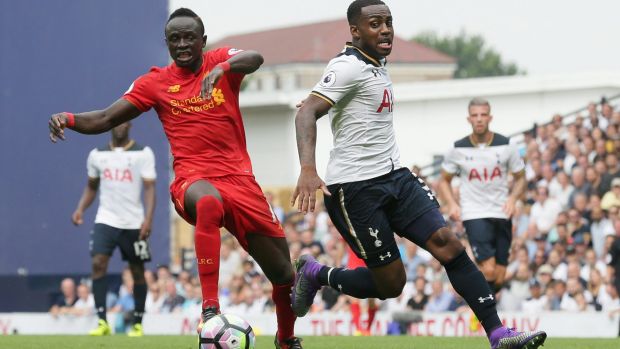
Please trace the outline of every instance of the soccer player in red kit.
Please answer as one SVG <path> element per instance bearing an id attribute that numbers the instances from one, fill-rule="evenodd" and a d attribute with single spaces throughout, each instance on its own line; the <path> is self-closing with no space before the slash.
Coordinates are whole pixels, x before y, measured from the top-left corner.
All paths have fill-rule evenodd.
<path id="1" fill-rule="evenodd" d="M 257 70 L 263 62 L 262 55 L 253 51 L 244 51 L 226 47 L 202 53 L 206 43 L 203 22 L 192 10 L 181 8 L 171 13 L 165 28 L 166 41 L 173 63 L 165 67 L 155 67 L 148 73 L 135 80 L 123 97 L 104 110 L 75 114 L 65 112 L 53 115 L 49 122 L 50 140 L 65 139 L 64 128 L 87 134 L 102 133 L 153 108 L 158 115 L 170 144 L 174 162 L 175 179 L 170 188 L 171 197 L 177 211 L 184 219 L 195 226 L 195 248 L 203 298 L 201 324 L 219 312 L 218 289 L 220 238 L 219 228 L 223 226 L 233 234 L 259 265 L 273 285 L 273 299 L 275 304 L 278 324 L 275 346 L 281 349 L 302 349 L 300 338 L 294 336 L 294 325 L 296 318 L 291 309 L 290 293 L 294 277 L 287 243 L 282 229 L 254 178 L 250 159 L 246 149 L 245 133 L 238 103 L 241 82 L 244 76 Z"/>

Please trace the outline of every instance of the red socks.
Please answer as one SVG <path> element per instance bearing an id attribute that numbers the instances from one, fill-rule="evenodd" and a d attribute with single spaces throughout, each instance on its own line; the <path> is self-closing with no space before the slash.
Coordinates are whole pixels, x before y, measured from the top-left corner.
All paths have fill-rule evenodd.
<path id="1" fill-rule="evenodd" d="M 273 285 L 272 298 L 275 304 L 278 328 L 278 341 L 281 342 L 294 336 L 294 328 L 296 317 L 292 311 L 290 294 L 292 285 L 292 283 L 285 285 Z"/>
<path id="2" fill-rule="evenodd" d="M 218 287 L 220 256 L 220 247 L 221 243 L 220 234 L 220 228 L 224 212 L 221 202 L 216 198 L 212 196 L 204 196 L 196 204 L 196 212 L 197 219 L 195 233 L 195 250 L 197 261 L 198 273 L 200 279 L 203 299 L 202 304 L 202 308 L 215 306 L 219 311 Z"/>
<path id="3" fill-rule="evenodd" d="M 350 303 L 351 320 L 353 324 L 356 331 L 361 331 L 361 309 L 359 301 L 354 301 Z"/>

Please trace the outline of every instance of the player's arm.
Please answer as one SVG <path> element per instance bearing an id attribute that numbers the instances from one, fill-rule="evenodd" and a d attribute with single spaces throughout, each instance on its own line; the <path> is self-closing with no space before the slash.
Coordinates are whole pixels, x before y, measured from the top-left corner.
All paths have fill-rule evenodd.
<path id="1" fill-rule="evenodd" d="M 448 211 L 450 218 L 457 221 L 460 220 L 460 207 L 455 198 L 454 195 L 451 184 L 454 174 L 442 169 L 441 171 L 441 175 L 439 180 L 438 189 L 440 197 L 445 201 L 448 207 Z"/>
<path id="2" fill-rule="evenodd" d="M 143 192 L 145 207 L 145 217 L 140 230 L 140 239 L 143 240 L 147 239 L 150 235 L 152 227 L 152 223 L 155 209 L 156 199 L 156 193 L 155 180 L 149 179 L 143 179 Z"/>
<path id="3" fill-rule="evenodd" d="M 295 202 L 299 197 L 298 204 L 298 211 L 305 213 L 314 211 L 316 200 L 316 190 L 321 189 L 327 195 L 331 195 L 327 189 L 325 184 L 318 175 L 316 168 L 316 161 L 315 157 L 317 129 L 316 122 L 319 118 L 327 113 L 332 106 L 328 101 L 313 94 L 304 100 L 297 113 L 295 121 L 297 145 L 300 160 L 301 170 L 297 185 L 291 200 L 291 205 L 295 206 Z"/>
<path id="4" fill-rule="evenodd" d="M 504 212 L 510 218 L 514 213 L 516 201 L 522 196 L 526 189 L 527 183 L 525 176 L 525 172 L 526 171 L 522 170 L 513 174 L 513 187 L 503 208 Z"/>
<path id="5" fill-rule="evenodd" d="M 105 109 L 75 114 L 63 112 L 52 115 L 48 123 L 51 141 L 56 143 L 58 139 L 65 140 L 64 129 L 69 128 L 77 132 L 84 134 L 97 134 L 105 132 L 120 124 L 130 120 L 138 116 L 142 113 L 137 107 L 125 99 L 121 98 Z"/>
<path id="6" fill-rule="evenodd" d="M 225 73 L 229 71 L 235 73 L 240 73 L 246 75 L 255 72 L 263 64 L 264 60 L 263 56 L 256 51 L 249 50 L 247 51 L 242 51 L 236 54 L 225 61 L 216 65 L 203 81 L 202 85 L 201 94 L 202 98 L 210 99 L 214 86 Z"/>
<path id="7" fill-rule="evenodd" d="M 95 178 L 89 177 L 87 184 L 78 203 L 77 207 L 72 215 L 72 221 L 75 226 L 80 225 L 84 222 L 82 217 L 85 210 L 92 204 L 96 197 L 100 182 L 100 178 Z"/>

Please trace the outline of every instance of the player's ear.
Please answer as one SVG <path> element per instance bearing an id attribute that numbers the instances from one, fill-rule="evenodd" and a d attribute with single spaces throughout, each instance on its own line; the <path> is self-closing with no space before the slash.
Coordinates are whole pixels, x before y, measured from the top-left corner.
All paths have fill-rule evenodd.
<path id="1" fill-rule="evenodd" d="M 206 47 L 207 39 L 207 35 L 204 35 L 202 38 L 203 42 L 202 47 L 204 48 Z"/>
<path id="2" fill-rule="evenodd" d="M 355 25 L 350 25 L 350 32 L 352 36 L 352 38 L 356 40 L 360 38 L 358 27 Z"/>

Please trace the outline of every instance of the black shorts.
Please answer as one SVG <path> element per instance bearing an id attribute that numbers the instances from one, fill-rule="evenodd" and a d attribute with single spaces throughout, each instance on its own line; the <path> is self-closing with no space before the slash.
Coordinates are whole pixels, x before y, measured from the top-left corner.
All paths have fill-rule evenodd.
<path id="1" fill-rule="evenodd" d="M 425 244 L 432 233 L 445 226 L 445 222 L 438 210 L 439 206 L 434 195 L 422 180 L 413 174 L 406 167 L 379 177 L 362 181 L 331 185 L 327 186 L 332 196 L 325 196 L 325 204 L 330 217 L 335 226 L 357 256 L 365 261 L 367 267 L 375 267 L 388 264 L 401 257 L 394 237 L 394 233 L 404 237 L 421 246 Z"/>
<path id="2" fill-rule="evenodd" d="M 149 247 L 147 241 L 139 239 L 139 229 L 120 229 L 104 224 L 96 223 L 91 233 L 91 237 L 89 246 L 91 255 L 102 254 L 111 256 L 117 246 L 121 249 L 122 259 L 131 263 L 146 262 L 151 261 L 151 256 Z"/>
<path id="3" fill-rule="evenodd" d="M 496 264 L 506 266 L 508 263 L 509 252 L 512 239 L 512 223 L 510 219 L 492 218 L 479 218 L 481 219 L 464 220 L 463 224 L 474 255 L 477 261 L 481 262 L 495 256 Z"/>

